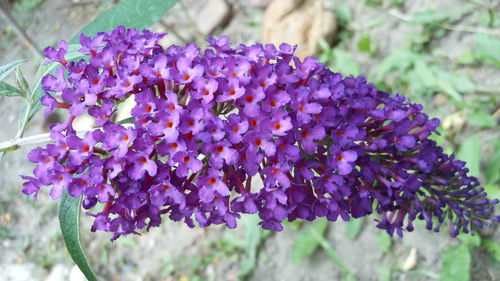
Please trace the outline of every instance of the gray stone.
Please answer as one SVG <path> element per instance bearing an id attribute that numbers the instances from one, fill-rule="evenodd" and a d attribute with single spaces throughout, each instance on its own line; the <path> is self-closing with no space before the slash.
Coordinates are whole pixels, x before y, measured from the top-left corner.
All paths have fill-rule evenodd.
<path id="1" fill-rule="evenodd" d="M 223 26 L 228 23 L 231 16 L 231 7 L 223 0 L 209 0 L 205 5 L 200 13 L 196 18 L 198 30 L 205 36 L 210 34 L 218 27 Z"/>
<path id="2" fill-rule="evenodd" d="M 323 0 L 275 0 L 267 7 L 263 23 L 262 38 L 265 43 L 272 43 L 278 45 L 282 43 L 296 44 L 298 47 L 296 54 L 302 58 L 313 55 L 319 51 L 318 40 L 322 39 L 330 43 L 333 41 L 337 25 L 335 16 L 332 11 L 325 9 Z"/>

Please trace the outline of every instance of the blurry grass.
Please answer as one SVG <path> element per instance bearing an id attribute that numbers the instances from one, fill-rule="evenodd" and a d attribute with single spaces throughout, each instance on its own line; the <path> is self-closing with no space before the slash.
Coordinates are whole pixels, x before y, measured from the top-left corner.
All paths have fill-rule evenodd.
<path id="1" fill-rule="evenodd" d="M 14 13 L 19 14 L 24 13 L 28 13 L 34 10 L 40 6 L 45 0 L 19 0 L 14 3 L 13 8 Z"/>

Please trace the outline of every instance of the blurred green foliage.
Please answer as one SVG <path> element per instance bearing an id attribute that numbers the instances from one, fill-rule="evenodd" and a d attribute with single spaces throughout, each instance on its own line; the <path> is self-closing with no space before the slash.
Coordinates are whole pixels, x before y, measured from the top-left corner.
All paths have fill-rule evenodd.
<path id="1" fill-rule="evenodd" d="M 361 73 L 382 90 L 394 93 L 399 92 L 408 97 L 414 102 L 423 104 L 430 115 L 441 119 L 440 134 L 432 138 L 445 148 L 446 153 L 456 152 L 458 159 L 466 161 L 471 175 L 478 177 L 491 198 L 500 198 L 500 90 L 499 78 L 500 66 L 500 37 L 493 35 L 493 28 L 499 25 L 497 18 L 498 8 L 492 1 L 482 0 L 464 1 L 463 5 L 450 9 L 435 9 L 421 10 L 410 15 L 404 14 L 398 9 L 406 1 L 390 0 L 364 0 L 363 4 L 380 12 L 385 10 L 404 25 L 414 27 L 406 34 L 400 34 L 406 44 L 396 49 L 389 50 L 379 49 L 378 42 L 385 39 L 376 37 L 372 30 L 385 23 L 385 19 L 372 19 L 373 23 L 358 23 L 350 6 L 343 4 L 337 5 L 334 10 L 339 20 L 338 40 L 332 46 L 319 41 L 322 51 L 318 59 L 335 71 L 339 71 L 346 75 L 357 75 Z M 439 275 L 418 269 L 411 272 L 442 280 L 467 281 L 471 279 L 470 272 L 473 259 L 473 249 L 480 247 L 490 253 L 492 262 L 499 262 L 500 244 L 495 241 L 484 239 L 477 235 L 461 235 L 458 243 L 445 249 L 441 256 L 441 271 Z M 438 49 L 438 43 L 452 32 L 462 32 L 464 22 L 471 41 L 466 41 L 468 46 L 461 46 L 464 51 L 455 59 L 445 50 Z M 389 253 L 392 246 L 392 239 L 382 232 L 377 235 L 376 244 L 383 253 Z M 377 272 L 381 280 L 392 280 L 395 267 L 389 264 L 379 267 Z M 484 85 L 480 79 L 490 79 L 489 74 L 471 75 L 486 69 L 498 77 L 495 82 Z M 355 233 L 358 226 L 352 221 L 347 226 L 347 235 L 356 237 Z M 468 26 L 469 22 L 477 22 L 479 26 Z"/>

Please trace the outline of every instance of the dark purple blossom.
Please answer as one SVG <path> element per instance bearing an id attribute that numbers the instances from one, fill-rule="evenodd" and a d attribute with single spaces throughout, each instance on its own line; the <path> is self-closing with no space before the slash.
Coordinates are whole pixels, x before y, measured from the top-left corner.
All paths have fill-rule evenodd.
<path id="1" fill-rule="evenodd" d="M 66 62 L 67 43 L 62 42 L 55 48 L 47 48 L 45 54 L 51 60 L 62 64 L 54 76 L 48 75 L 41 80 L 46 93 L 42 100 L 49 113 L 56 108 L 68 110 L 70 117 L 66 122 L 52 126 L 50 135 L 55 143 L 31 151 L 27 158 L 35 164 L 34 177 L 24 177 L 23 193 L 36 197 L 39 191 L 48 185 L 52 198 L 58 198 L 65 189 L 72 196 L 83 196 L 82 206 L 87 209 L 103 203 L 102 211 L 93 211 L 94 223 L 91 229 L 112 232 L 112 239 L 160 225 L 164 214 L 174 221 L 184 221 L 189 227 L 222 224 L 234 229 L 241 213 L 259 213 L 262 228 L 281 230 L 283 220 L 326 218 L 330 220 L 358 218 L 374 213 L 379 214 L 378 227 L 402 236 L 404 230 L 412 231 L 414 219 L 424 220 L 428 229 L 439 231 L 444 221 L 449 220 L 452 236 L 476 230 L 500 219 L 493 215 L 497 200 L 489 200 L 476 179 L 468 175 L 464 163 L 447 154 L 428 137 L 436 132 L 440 120 L 427 118 L 420 105 L 412 103 L 404 97 L 379 91 L 363 77 L 344 77 L 329 70 L 315 58 L 300 59 L 294 56 L 295 46 L 283 44 L 277 48 L 271 44 L 231 47 L 227 37 L 208 38 L 209 48 L 203 52 L 195 45 L 163 47 L 157 42 L 165 35 L 120 27 L 108 33 L 99 33 L 93 37 L 80 36 L 81 51 L 90 59 Z M 73 119 L 86 113 L 95 118 L 95 128 L 81 136 L 73 127 Z M 117 120 L 118 104 L 129 98 L 135 101 L 130 120 Z"/>

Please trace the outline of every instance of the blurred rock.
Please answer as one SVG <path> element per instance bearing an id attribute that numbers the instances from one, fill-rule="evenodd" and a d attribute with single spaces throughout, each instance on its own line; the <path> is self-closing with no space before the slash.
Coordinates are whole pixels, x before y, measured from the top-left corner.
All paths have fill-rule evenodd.
<path id="1" fill-rule="evenodd" d="M 204 35 L 208 35 L 212 33 L 217 27 L 226 25 L 231 17 L 231 7 L 223 0 L 208 0 L 202 10 L 197 17 L 197 27 L 200 32 Z"/>
<path id="2" fill-rule="evenodd" d="M 39 269 L 33 264 L 2 264 L 0 267 L 0 281 L 35 281 L 40 280 L 39 276 L 43 274 L 40 269 Z"/>
<path id="3" fill-rule="evenodd" d="M 86 277 L 84 275 L 78 267 L 78 266 L 74 265 L 70 271 L 69 276 L 69 281 L 87 281 Z"/>
<path id="4" fill-rule="evenodd" d="M 410 252 L 402 266 L 403 267 L 401 267 L 403 271 L 409 271 L 415 269 L 417 265 L 417 250 L 416 248 L 412 248 L 410 251 Z"/>
<path id="5" fill-rule="evenodd" d="M 264 8 L 268 6 L 271 1 L 269 0 L 250 0 L 249 3 L 252 7 L 257 8 Z"/>
<path id="6" fill-rule="evenodd" d="M 337 21 L 333 12 L 325 9 L 323 0 L 275 0 L 267 7 L 263 23 L 262 36 L 263 42 L 277 44 L 285 43 L 298 44 L 297 55 L 302 58 L 316 54 L 319 50 L 318 40 L 322 39 L 329 43 L 332 43 L 335 35 L 337 25 Z"/>
<path id="7" fill-rule="evenodd" d="M 463 111 L 458 111 L 451 114 L 442 119 L 442 123 L 443 129 L 449 133 L 455 134 L 461 131 L 464 127 L 467 120 L 465 111 L 461 110 Z"/>
<path id="8" fill-rule="evenodd" d="M 56 264 L 52 269 L 49 275 L 45 280 L 46 281 L 64 281 L 68 279 L 69 270 L 63 265 L 61 264 Z"/>

